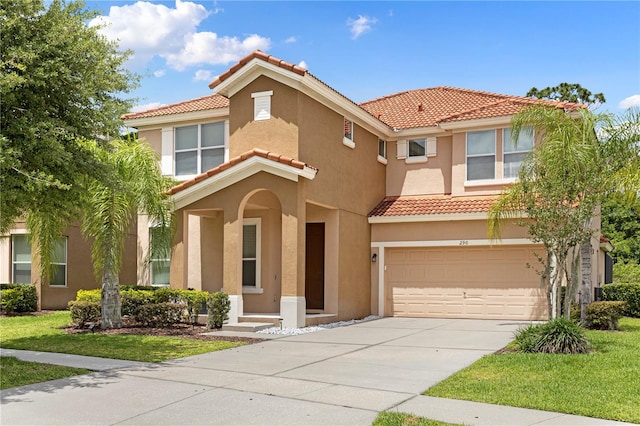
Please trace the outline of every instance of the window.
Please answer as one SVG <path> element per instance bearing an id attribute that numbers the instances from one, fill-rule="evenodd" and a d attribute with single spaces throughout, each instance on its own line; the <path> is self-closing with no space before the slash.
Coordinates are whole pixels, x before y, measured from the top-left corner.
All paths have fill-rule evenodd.
<path id="1" fill-rule="evenodd" d="M 386 158 L 387 156 L 386 149 L 387 149 L 385 140 L 379 139 L 378 144 L 378 156 L 382 158 Z"/>
<path id="2" fill-rule="evenodd" d="M 494 130 L 467 132 L 466 151 L 467 177 L 467 181 L 490 179 L 495 179 L 496 143 L 495 141 L 496 133 Z"/>
<path id="3" fill-rule="evenodd" d="M 344 118 L 344 126 L 343 131 L 344 129 L 343 140 L 343 144 L 351 148 L 355 148 L 355 145 L 353 133 L 354 128 L 353 123 L 352 121 L 347 119 L 348 118 Z"/>
<path id="4" fill-rule="evenodd" d="M 408 141 L 408 158 L 417 157 L 426 157 L 426 139 L 413 139 Z"/>
<path id="5" fill-rule="evenodd" d="M 387 141 L 379 138 L 378 143 L 378 153 L 377 158 L 378 162 L 379 162 L 386 165 L 387 163 Z"/>
<path id="6" fill-rule="evenodd" d="M 273 95 L 273 91 L 266 91 L 262 92 L 252 93 L 251 96 L 254 100 L 254 120 L 256 121 L 269 120 L 271 117 L 271 96 Z"/>
<path id="7" fill-rule="evenodd" d="M 523 128 L 519 135 L 517 147 L 515 145 L 511 135 L 511 129 L 503 129 L 503 178 L 507 179 L 516 178 L 523 161 L 527 154 L 533 149 L 534 143 L 534 136 L 531 128 Z"/>
<path id="8" fill-rule="evenodd" d="M 175 176 L 181 176 L 194 175 L 202 173 L 219 165 L 224 162 L 225 129 L 224 122 L 216 122 L 207 124 L 186 126 L 175 128 L 174 135 L 175 169 Z"/>
<path id="9" fill-rule="evenodd" d="M 165 253 L 161 250 L 153 250 L 150 246 L 151 257 L 150 255 L 151 277 L 151 286 L 170 286 L 170 258 L 168 257 L 168 253 Z M 150 234 L 150 243 L 154 238 L 154 234 L 157 234 L 159 228 L 155 227 L 149 228 Z"/>
<path id="10" fill-rule="evenodd" d="M 50 281 L 50 286 L 66 286 L 67 280 L 67 238 L 63 237 L 56 241 L 51 254 L 51 262 L 54 269 L 54 273 Z"/>
<path id="11" fill-rule="evenodd" d="M 245 219 L 243 222 L 242 249 L 242 276 L 243 292 L 249 292 L 261 289 L 260 288 L 260 235 L 261 229 L 259 217 L 254 219 Z"/>
<path id="12" fill-rule="evenodd" d="M 11 239 L 12 261 L 12 283 L 31 283 L 31 246 L 29 241 L 27 235 L 12 235 Z"/>

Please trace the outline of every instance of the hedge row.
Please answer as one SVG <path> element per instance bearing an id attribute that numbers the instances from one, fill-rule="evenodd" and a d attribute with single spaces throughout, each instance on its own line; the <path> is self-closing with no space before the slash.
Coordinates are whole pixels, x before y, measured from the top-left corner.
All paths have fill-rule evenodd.
<path id="1" fill-rule="evenodd" d="M 224 320 L 228 319 L 228 314 L 230 307 L 229 296 L 222 292 L 210 293 L 204 291 L 184 290 L 173 290 L 164 288 L 158 290 L 140 289 L 121 289 L 122 314 L 132 316 L 134 320 L 146 326 L 161 327 L 171 326 L 183 321 L 191 322 L 193 316 L 198 314 L 202 306 L 206 305 L 208 309 L 207 325 L 211 328 L 220 328 Z M 72 320 L 78 327 L 83 327 L 89 323 L 98 323 L 101 318 L 101 312 L 100 289 L 95 290 L 78 290 L 76 301 L 68 302 Z"/>
<path id="2" fill-rule="evenodd" d="M 37 305 L 38 301 L 36 287 L 32 284 L 4 284 L 0 284 L 0 310 L 5 313 L 13 313 L 32 312 L 37 311 Z"/>
<path id="3" fill-rule="evenodd" d="M 621 301 L 626 302 L 627 306 L 624 312 L 624 315 L 640 318 L 640 283 L 619 283 L 615 284 L 607 284 L 603 286 L 603 299 L 606 301 Z"/>

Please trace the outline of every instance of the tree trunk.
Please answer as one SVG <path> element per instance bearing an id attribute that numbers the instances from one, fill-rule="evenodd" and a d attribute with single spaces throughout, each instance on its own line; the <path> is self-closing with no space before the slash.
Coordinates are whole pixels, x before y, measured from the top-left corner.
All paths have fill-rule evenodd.
<path id="1" fill-rule="evenodd" d="M 119 280 L 118 275 L 108 268 L 106 268 L 103 274 L 102 285 L 102 295 L 101 299 L 102 303 L 101 310 L 102 322 L 101 326 L 103 329 L 122 328 L 121 305 L 119 286 Z"/>
<path id="2" fill-rule="evenodd" d="M 582 278 L 581 283 L 581 300 L 579 301 L 581 308 L 581 319 L 582 321 L 586 320 L 586 306 L 591 300 L 591 267 L 592 269 L 591 260 L 591 246 L 588 242 L 581 246 L 580 257 L 581 255 L 581 274 Z"/>

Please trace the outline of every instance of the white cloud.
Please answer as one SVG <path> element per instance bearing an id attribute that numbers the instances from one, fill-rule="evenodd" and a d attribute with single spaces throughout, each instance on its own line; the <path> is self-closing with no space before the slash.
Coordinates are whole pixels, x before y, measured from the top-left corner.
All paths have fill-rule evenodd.
<path id="1" fill-rule="evenodd" d="M 348 18 L 347 22 L 348 27 L 349 25 L 352 36 L 352 39 L 356 39 L 366 32 L 371 30 L 373 25 L 378 22 L 376 18 L 372 18 L 365 16 L 359 15 L 358 19 L 354 19 Z"/>
<path id="2" fill-rule="evenodd" d="M 270 39 L 251 34 L 243 40 L 230 36 L 219 36 L 212 32 L 198 32 L 197 29 L 201 22 L 213 13 L 221 12 L 218 8 L 210 12 L 202 5 L 187 1 L 175 0 L 175 8 L 142 0 L 130 5 L 110 7 L 108 15 L 97 17 L 90 21 L 89 26 L 101 25 L 100 33 L 109 39 L 118 41 L 121 49 L 129 49 L 135 52 L 128 65 L 134 68 L 142 67 L 155 56 L 163 57 L 170 67 L 180 71 L 189 66 L 200 64 L 218 65 L 236 61 L 256 49 L 267 50 L 270 45 Z"/>
<path id="3" fill-rule="evenodd" d="M 153 103 L 141 104 L 143 105 L 138 105 L 132 108 L 132 112 L 138 112 L 157 108 L 168 105 L 166 104 L 165 104 L 157 102 L 151 102 Z"/>
<path id="4" fill-rule="evenodd" d="M 255 34 L 248 36 L 242 41 L 236 37 L 218 37 L 217 33 L 209 32 L 200 32 L 186 35 L 184 45 L 178 52 L 172 52 L 162 55 L 166 60 L 168 65 L 176 70 L 181 71 L 189 66 L 201 64 L 217 65 L 230 63 L 238 60 L 257 49 L 266 50 L 270 47 L 270 40 Z"/>
<path id="5" fill-rule="evenodd" d="M 626 109 L 634 107 L 640 107 L 640 94 L 636 94 L 628 97 L 622 100 L 618 105 L 618 107 L 622 109 Z"/>
<path id="6" fill-rule="evenodd" d="M 295 43 L 297 40 L 295 36 L 291 36 L 285 40 L 284 43 L 287 44 Z"/>
<path id="7" fill-rule="evenodd" d="M 298 65 L 300 67 L 308 70 L 308 68 L 307 63 L 303 60 L 299 62 Z"/>
<path id="8" fill-rule="evenodd" d="M 153 71 L 153 76 L 156 77 L 163 77 L 166 73 L 166 72 L 163 68 L 162 70 L 158 70 L 154 72 Z"/>
<path id="9" fill-rule="evenodd" d="M 198 70 L 195 72 L 194 79 L 196 81 L 207 81 L 209 82 L 213 80 L 213 75 L 211 71 L 207 70 Z"/>

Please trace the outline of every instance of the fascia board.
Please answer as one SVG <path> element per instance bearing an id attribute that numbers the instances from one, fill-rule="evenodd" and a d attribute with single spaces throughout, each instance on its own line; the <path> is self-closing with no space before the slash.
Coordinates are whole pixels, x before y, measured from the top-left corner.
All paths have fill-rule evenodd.
<path id="1" fill-rule="evenodd" d="M 382 223 L 404 223 L 427 222 L 456 221 L 481 220 L 485 220 L 488 218 L 488 214 L 483 212 L 477 213 L 461 213 L 439 214 L 396 216 L 377 216 L 369 217 L 367 221 L 371 224 Z"/>
<path id="2" fill-rule="evenodd" d="M 452 247 L 489 246 L 527 245 L 537 245 L 541 244 L 526 238 L 514 238 L 512 239 L 504 239 L 500 240 L 482 239 L 456 240 L 437 240 L 415 241 L 377 241 L 371 242 L 371 248 L 393 248 L 416 247 Z M 461 245 L 461 241 L 464 241 L 464 245 Z"/>
<path id="3" fill-rule="evenodd" d="M 427 136 L 445 136 L 451 133 L 446 130 L 438 127 L 432 126 L 434 127 L 424 127 L 404 129 L 400 129 L 396 131 L 392 131 L 390 138 L 391 140 L 402 139 L 408 139 L 416 137 Z"/>
<path id="4" fill-rule="evenodd" d="M 162 116 L 147 117 L 138 119 L 124 120 L 125 126 L 135 128 L 156 126 L 157 127 L 162 127 L 166 126 L 170 123 L 177 123 L 189 121 L 198 121 L 208 119 L 225 118 L 229 116 L 229 107 L 212 110 L 206 110 L 186 113 L 161 115 Z"/>
<path id="5" fill-rule="evenodd" d="M 228 97 L 232 96 L 258 77 L 264 74 L 284 84 L 295 87 L 295 82 L 300 81 L 303 77 L 293 72 L 282 68 L 259 59 L 254 58 L 228 78 L 212 89 L 217 93 Z"/>
<path id="6" fill-rule="evenodd" d="M 445 130 L 453 130 L 470 128 L 477 127 L 486 127 L 507 125 L 507 126 L 511 124 L 511 116 L 503 116 L 501 117 L 496 117 L 479 119 L 467 120 L 452 122 L 446 122 L 438 123 L 437 126 Z"/>
<path id="7" fill-rule="evenodd" d="M 296 182 L 300 176 L 312 180 L 318 171 L 309 167 L 301 169 L 260 157 L 252 157 L 239 164 L 204 180 L 173 195 L 174 210 L 180 209 L 192 203 L 221 190 L 262 171 Z"/>

